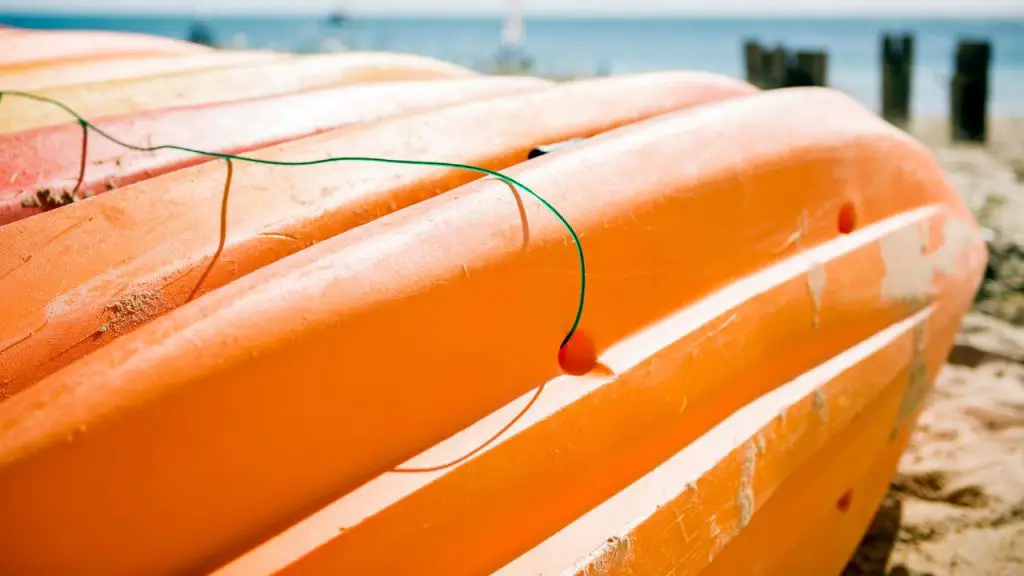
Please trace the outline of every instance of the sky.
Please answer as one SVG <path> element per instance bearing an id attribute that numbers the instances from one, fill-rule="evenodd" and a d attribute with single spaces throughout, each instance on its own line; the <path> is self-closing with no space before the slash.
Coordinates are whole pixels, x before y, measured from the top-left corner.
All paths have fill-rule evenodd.
<path id="1" fill-rule="evenodd" d="M 978 17 L 1005 16 L 1024 17 L 1024 0 L 520 0 L 527 15 L 641 16 L 658 15 L 777 15 L 782 16 L 803 15 L 826 16 L 855 15 L 974 16 Z M 507 0 L 131 0 L 0 0 L 0 10 L 90 12 L 265 12 L 270 13 L 325 12 L 340 6 L 355 14 L 463 14 L 472 15 L 501 14 Z"/>

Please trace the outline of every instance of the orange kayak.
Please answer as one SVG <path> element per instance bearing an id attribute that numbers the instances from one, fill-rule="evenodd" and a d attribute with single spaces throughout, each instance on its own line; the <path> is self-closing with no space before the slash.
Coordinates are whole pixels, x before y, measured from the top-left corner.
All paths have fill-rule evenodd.
<path id="1" fill-rule="evenodd" d="M 548 214 L 530 215 L 530 250 L 516 251 L 509 242 L 460 253 L 469 277 L 460 281 L 455 266 L 389 264 L 415 244 L 442 254 L 475 245 L 498 230 L 510 238 L 523 232 L 498 184 L 479 182 L 338 237 L 181 310 L 180 316 L 230 301 L 233 315 L 246 308 L 238 293 L 304 276 L 295 296 L 316 285 L 334 287 L 314 304 L 342 325 L 321 327 L 307 359 L 333 348 L 347 351 L 334 368 L 319 360 L 316 369 L 352 384 L 337 392 L 315 384 L 309 368 L 310 396 L 329 396 L 316 431 L 340 440 L 291 439 L 306 454 L 345 453 L 319 470 L 344 495 L 220 568 L 215 574 L 666 574 L 838 574 L 863 533 L 888 484 L 923 395 L 941 366 L 984 269 L 984 249 L 971 218 L 925 149 L 841 95 L 818 89 L 763 94 L 633 126 L 508 171 L 559 207 L 581 235 L 587 256 L 588 302 L 580 329 L 591 345 L 575 349 L 592 367 L 580 375 L 561 372 L 552 351 L 569 320 L 577 285 L 564 273 L 575 255 Z M 584 195 L 559 186 L 557 176 L 569 164 L 587 166 Z M 525 414 L 498 441 L 473 454 L 518 414 Z M 401 297 L 390 302 L 372 289 L 379 281 Z M 414 384 L 417 366 L 433 377 L 429 387 Z M 230 370 L 222 373 L 224 387 L 243 386 Z M 371 323 L 402 325 L 402 334 L 375 329 Z M 286 355 L 279 350 L 267 362 L 284 369 Z M 473 373 L 487 372 L 488 387 L 475 386 Z M 631 173 L 630 186 L 621 189 L 616 174 Z M 289 400 L 288 413 L 314 411 Z M 444 236 L 422 225 L 424 221 L 443 224 Z M 292 363 L 290 386 L 302 380 Z M 278 318 L 264 308 L 260 319 Z M 358 405 L 358 416 L 341 406 Z"/>
<path id="2" fill-rule="evenodd" d="M 0 70 L 0 90 L 31 91 L 59 86 L 151 76 L 178 72 L 225 67 L 234 65 L 287 59 L 288 55 L 270 52 L 248 51 L 212 51 L 193 54 L 152 55 L 69 62 L 59 61 L 12 71 Z"/>
<path id="3" fill-rule="evenodd" d="M 77 30 L 23 30 L 17 33 L 0 36 L 0 70 L 30 66 L 56 61 L 67 61 L 130 55 L 165 54 L 211 51 L 207 47 L 170 38 L 124 32 Z"/>
<path id="4" fill-rule="evenodd" d="M 573 338 L 560 349 L 580 302 L 582 263 L 566 227 L 531 197 L 492 179 L 479 180 L 396 211 L 363 208 L 380 216 L 231 282 L 118 339 L 0 404 L 0 543 L 0 571 L 138 573 L 220 572 L 224 574 L 378 574 L 722 573 L 827 574 L 848 557 L 882 495 L 909 429 L 981 279 L 985 251 L 972 218 L 924 148 L 836 91 L 805 89 L 752 95 L 635 122 L 506 170 L 557 208 L 579 236 L 586 258 L 585 312 Z M 47 309 L 77 308 L 98 282 Z M 0 229 L 73 213 L 62 209 Z M 552 107 L 529 107 L 538 126 Z M 372 182 L 376 170 L 363 166 L 350 172 Z M 81 217 L 63 221 L 76 232 L 90 223 Z M 493 120 L 459 133 L 468 137 L 493 125 Z M 115 198 L 129 187 L 72 208 Z"/>
<path id="5" fill-rule="evenodd" d="M 401 80 L 417 80 L 468 77 L 474 74 L 465 68 L 428 58 L 412 55 L 362 52 L 353 53 L 301 56 L 275 62 L 254 63 L 210 70 L 202 70 L 151 77 L 92 83 L 38 90 L 32 93 L 61 102 L 88 118 L 128 114 L 143 111 L 229 101 L 288 93 L 308 89 L 346 84 Z M 24 130 L 69 122 L 68 113 L 56 107 L 26 100 L 4 99 L 0 119 L 0 132 Z"/>
<path id="6" fill-rule="evenodd" d="M 266 98 L 146 112 L 97 120 L 95 126 L 123 141 L 137 145 L 182 144 L 212 152 L 237 153 L 302 137 L 355 122 L 363 122 L 458 102 L 537 89 L 550 85 L 541 79 L 511 76 L 413 82 L 384 83 L 323 89 Z M 77 184 L 83 160 L 81 154 L 83 131 L 79 124 L 64 124 L 0 135 L 0 226 L 67 203 L 177 169 L 209 160 L 206 156 L 172 150 L 145 152 L 129 150 L 94 133 L 90 133 L 81 185 Z"/>
<path id="7" fill-rule="evenodd" d="M 227 224 L 228 239 L 216 265 L 210 266 L 218 248 L 225 165 L 217 162 L 178 171 L 0 227 L 0 244 L 9 248 L 0 255 L 0 292 L 8 296 L 0 304 L 0 384 L 12 395 L 44 376 L 191 298 L 319 241 L 479 177 L 477 173 L 441 167 L 402 167 L 348 163 L 300 167 L 281 167 L 235 162 Z M 703 73 L 665 73 L 574 82 L 539 91 L 480 101 L 327 133 L 254 153 L 260 159 L 298 161 L 341 155 L 448 161 L 500 169 L 524 160 L 533 146 L 594 134 L 664 112 L 754 92 L 748 84 Z M 78 255 L 71 259 L 58 256 L 72 249 Z"/>

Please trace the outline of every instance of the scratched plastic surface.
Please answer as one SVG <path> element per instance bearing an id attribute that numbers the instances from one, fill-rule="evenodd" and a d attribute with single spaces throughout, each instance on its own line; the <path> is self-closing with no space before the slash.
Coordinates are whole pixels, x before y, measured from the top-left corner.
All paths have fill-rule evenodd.
<path id="1" fill-rule="evenodd" d="M 108 117 L 94 122 L 101 130 L 125 142 L 139 146 L 182 144 L 212 152 L 242 152 L 314 134 L 345 125 L 436 108 L 449 104 L 539 89 L 551 84 L 536 78 L 507 76 L 412 82 L 390 82 L 322 89 L 256 99 Z M 172 150 L 149 152 L 129 150 L 93 132 L 89 133 L 82 172 L 83 129 L 77 122 L 0 135 L 0 226 L 99 193 L 211 159 L 206 156 Z"/>
<path id="2" fill-rule="evenodd" d="M 390 422 L 444 421 L 462 415 L 467 427 L 416 454 L 402 466 L 423 466 L 452 459 L 488 437 L 532 396 L 520 382 L 546 385 L 532 410 L 499 442 L 455 468 L 422 475 L 380 473 L 221 569 L 220 574 L 286 573 L 617 574 L 711 573 L 837 574 L 860 539 L 887 485 L 924 393 L 945 357 L 984 268 L 984 251 L 972 219 L 924 148 L 839 94 L 820 89 L 769 93 L 627 128 L 509 171 L 534 188 L 561 190 L 555 202 L 581 230 L 588 256 L 590 286 L 582 330 L 595 342 L 597 367 L 586 376 L 557 375 L 549 352 L 559 324 L 557 303 L 572 299 L 545 271 L 569 260 L 563 246 L 543 260 L 546 225 L 531 220 L 529 253 L 494 250 L 480 256 L 458 287 L 435 288 L 436 303 L 476 301 L 489 322 L 476 328 L 484 343 L 503 338 L 519 343 L 515 366 L 498 351 L 472 349 L 479 366 L 502 363 L 502 374 L 472 398 L 491 397 L 493 412 L 465 414 L 480 406 L 456 400 L 473 386 L 459 365 L 443 375 L 444 386 L 416 397 L 430 415 L 390 404 L 377 416 Z M 596 207 L 555 178 L 574 160 L 589 167 L 581 185 L 604 200 Z M 438 199 L 405 212 L 408 227 L 421 219 L 462 221 Z M 373 246 L 382 229 L 354 230 L 335 264 Z M 453 191 L 468 204 L 489 183 Z M 504 311 L 483 311 L 488 298 L 501 298 Z M 392 378 L 394 394 L 417 395 Z M 453 363 L 464 341 L 445 346 Z M 470 331 L 470 316 L 450 329 Z M 463 231 L 485 226 L 467 217 Z M 549 368 L 531 370 L 524 357 Z M 424 231 L 432 245 L 446 240 Z M 427 301 L 409 302 L 406 314 Z M 793 543 L 828 543 L 809 549 Z M 644 174 L 641 164 L 661 167 Z"/>
<path id="3" fill-rule="evenodd" d="M 205 272 L 200 294 L 321 240 L 477 178 L 479 174 L 449 169 L 340 163 L 306 167 L 273 167 L 236 162 L 228 211 L 228 240 L 218 263 L 210 266 L 220 235 L 220 207 L 225 177 L 224 162 L 212 162 L 152 179 L 0 227 L 0 244 L 9 247 L 0 257 L 0 291 L 9 296 L 0 303 L 0 385 L 11 395 L 51 372 L 188 300 Z M 554 88 L 489 99 L 325 133 L 256 152 L 256 157 L 297 161 L 344 155 L 454 161 L 498 169 L 523 161 L 534 146 L 577 136 L 587 136 L 650 116 L 714 100 L 752 94 L 753 87 L 716 75 L 697 73 L 660 73 L 564 84 Z M 361 109 L 367 115 L 379 104 Z M 71 250 L 76 258 L 62 256 Z"/>
<path id="4" fill-rule="evenodd" d="M 473 75 L 471 71 L 455 65 L 416 55 L 366 52 L 298 56 L 282 61 L 248 63 L 224 68 L 182 72 L 146 77 L 54 87 L 33 92 L 64 103 L 88 119 L 143 111 L 229 101 L 288 93 L 308 89 L 358 83 L 467 77 Z M 0 110 L 0 133 L 25 130 L 69 122 L 65 111 L 36 102 L 7 99 Z"/>
<path id="5" fill-rule="evenodd" d="M 574 355 L 594 351 L 590 372 L 565 374 L 557 353 L 580 289 L 574 246 L 550 213 L 496 181 L 478 180 L 365 223 L 221 286 L 58 371 L 0 406 L 6 441 L 0 454 L 0 571 L 91 569 L 105 573 L 219 571 L 223 574 L 311 573 L 521 574 L 838 573 L 872 516 L 926 393 L 980 280 L 985 254 L 975 224 L 924 147 L 835 91 L 800 88 L 731 99 L 632 123 L 506 170 L 560 209 L 581 235 L 588 265 L 586 306 Z M 394 467 L 428 467 L 466 453 L 510 420 L 543 384 L 544 389 L 527 415 L 487 449 L 451 468 L 423 474 L 394 473 Z"/>

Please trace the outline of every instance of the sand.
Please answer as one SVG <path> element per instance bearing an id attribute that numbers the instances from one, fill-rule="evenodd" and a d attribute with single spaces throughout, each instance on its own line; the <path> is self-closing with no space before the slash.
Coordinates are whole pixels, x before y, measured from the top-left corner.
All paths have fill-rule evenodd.
<path id="1" fill-rule="evenodd" d="M 990 142 L 987 146 L 950 145 L 946 123 L 935 119 L 915 122 L 909 130 L 931 148 L 989 236 L 990 262 L 984 285 L 973 312 L 965 319 L 956 345 L 931 394 L 888 495 L 845 575 L 937 576 L 944 575 L 1024 575 L 1024 120 L 1005 119 L 992 122 Z"/>

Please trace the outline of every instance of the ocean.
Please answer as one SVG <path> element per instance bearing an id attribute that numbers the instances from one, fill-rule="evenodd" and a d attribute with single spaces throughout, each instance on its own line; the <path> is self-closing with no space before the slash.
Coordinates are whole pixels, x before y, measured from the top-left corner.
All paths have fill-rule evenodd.
<path id="1" fill-rule="evenodd" d="M 953 68 L 954 49 L 958 39 L 987 39 L 993 43 L 989 113 L 999 116 L 1024 116 L 1024 20 L 850 19 L 581 19 L 526 18 L 523 50 L 536 63 L 536 73 L 560 76 L 631 73 L 667 69 L 694 69 L 744 77 L 742 43 L 749 38 L 768 44 L 781 43 L 793 49 L 823 49 L 829 51 L 829 83 L 877 110 L 880 102 L 880 35 L 884 32 L 911 32 L 916 39 L 911 111 L 917 115 L 947 115 L 949 107 L 948 87 Z M 499 51 L 502 25 L 500 18 L 349 18 L 337 26 L 324 17 L 296 16 L 251 17 L 215 16 L 202 20 L 219 45 L 309 52 L 333 50 L 378 50 L 410 52 L 437 57 L 475 68 L 486 67 Z M 80 28 L 135 31 L 186 39 L 194 20 L 188 16 L 105 16 L 0 14 L 0 24 L 34 28 Z"/>

